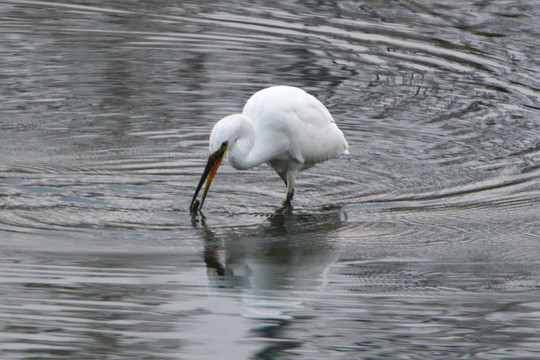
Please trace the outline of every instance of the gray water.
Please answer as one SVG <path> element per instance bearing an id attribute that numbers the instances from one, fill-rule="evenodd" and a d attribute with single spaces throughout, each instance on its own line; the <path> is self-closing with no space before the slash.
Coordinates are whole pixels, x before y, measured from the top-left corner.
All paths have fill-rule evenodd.
<path id="1" fill-rule="evenodd" d="M 537 1 L 341 1 L 253 2 L 145 1 L 140 2 L 3 0 L 0 11 L 0 359 L 536 359 L 540 354 L 540 13 Z M 189 203 L 206 162 L 208 133 L 219 118 L 239 110 L 253 92 L 275 83 L 303 87 L 326 104 L 349 141 L 351 155 L 321 164 L 301 174 L 292 208 L 282 207 L 286 189 L 277 175 L 265 165 L 240 173 L 226 163 L 219 169 L 205 204 L 205 217 L 189 215 Z"/>

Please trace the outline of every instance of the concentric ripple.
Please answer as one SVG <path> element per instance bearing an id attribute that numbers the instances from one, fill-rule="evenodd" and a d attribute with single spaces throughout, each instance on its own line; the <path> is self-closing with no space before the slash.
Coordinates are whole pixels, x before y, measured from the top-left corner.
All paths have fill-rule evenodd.
<path id="1" fill-rule="evenodd" d="M 538 352 L 540 227 L 540 161 L 539 8 L 534 0 L 498 2 L 415 1 L 255 2 L 154 1 L 138 2 L 7 0 L 0 4 L 0 265 L 0 358 L 256 359 L 445 358 L 535 358 Z M 240 109 L 252 93 L 274 83 L 301 86 L 326 104 L 350 144 L 350 154 L 315 166 L 299 176 L 293 204 L 284 203 L 286 187 L 266 164 L 241 173 L 223 161 L 200 214 L 190 215 L 188 208 L 208 155 L 208 137 L 215 121 Z"/>

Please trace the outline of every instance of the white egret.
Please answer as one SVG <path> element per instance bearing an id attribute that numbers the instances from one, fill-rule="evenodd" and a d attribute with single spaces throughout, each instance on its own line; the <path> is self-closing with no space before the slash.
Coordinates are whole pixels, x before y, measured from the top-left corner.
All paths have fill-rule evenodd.
<path id="1" fill-rule="evenodd" d="M 238 170 L 248 169 L 263 163 L 270 165 L 287 185 L 287 202 L 293 198 L 295 180 L 298 172 L 321 162 L 335 157 L 342 153 L 348 153 L 348 144 L 342 132 L 337 126 L 329 111 L 319 100 L 299 88 L 287 86 L 273 86 L 259 91 L 250 97 L 243 109 L 242 113 L 227 116 L 216 123 L 211 132 L 209 143 L 209 158 L 192 200 L 190 208 L 193 213 L 201 209 L 211 183 L 225 153 L 228 152 L 229 163 Z M 205 180 L 206 182 L 200 205 L 197 196 Z"/>

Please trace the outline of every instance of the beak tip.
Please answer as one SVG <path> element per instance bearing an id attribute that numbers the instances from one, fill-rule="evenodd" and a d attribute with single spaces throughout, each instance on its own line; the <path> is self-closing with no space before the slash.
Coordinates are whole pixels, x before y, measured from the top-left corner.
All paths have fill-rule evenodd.
<path id="1" fill-rule="evenodd" d="M 198 213 L 196 212 L 200 209 L 199 208 L 200 203 L 198 199 L 195 199 L 191 204 L 190 208 L 190 212 L 193 214 Z"/>

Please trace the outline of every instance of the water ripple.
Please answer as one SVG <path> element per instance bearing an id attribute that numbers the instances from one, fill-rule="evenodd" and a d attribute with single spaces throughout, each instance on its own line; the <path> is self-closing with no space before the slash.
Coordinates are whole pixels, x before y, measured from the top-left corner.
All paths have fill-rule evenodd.
<path id="1" fill-rule="evenodd" d="M 4 55 L 0 75 L 0 146 L 2 157 L 0 168 L 0 292 L 0 353 L 19 358 L 339 358 L 395 358 L 414 353 L 421 359 L 530 357 L 537 353 L 539 227 L 538 216 L 540 169 L 537 29 L 538 7 L 534 1 L 459 3 L 452 1 L 340 2 L 176 2 L 69 3 L 33 0 L 8 0 L 0 3 L 0 50 Z M 207 198 L 204 213 L 192 217 L 187 210 L 208 155 L 208 137 L 213 124 L 224 115 L 239 111 L 252 92 L 274 83 L 302 86 L 326 104 L 349 141 L 351 154 L 321 164 L 300 174 L 292 206 L 283 203 L 286 189 L 279 177 L 266 164 L 242 173 L 222 164 Z"/>

